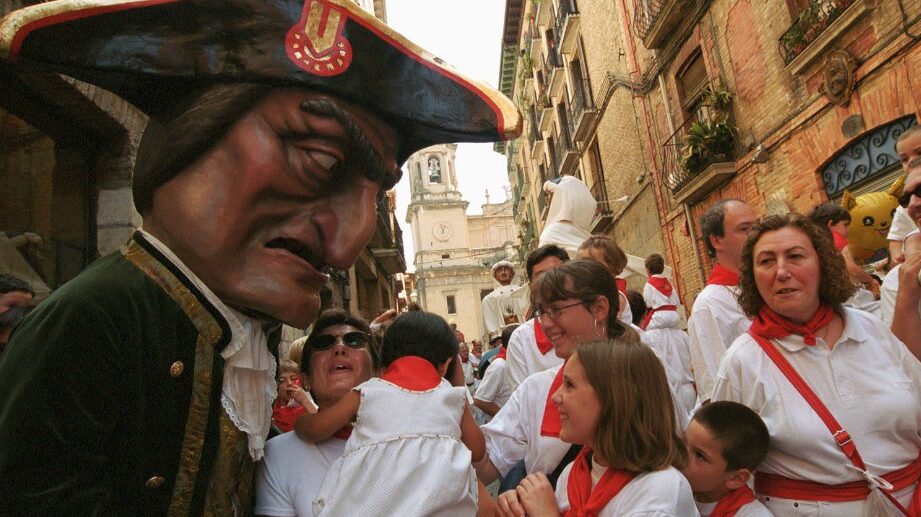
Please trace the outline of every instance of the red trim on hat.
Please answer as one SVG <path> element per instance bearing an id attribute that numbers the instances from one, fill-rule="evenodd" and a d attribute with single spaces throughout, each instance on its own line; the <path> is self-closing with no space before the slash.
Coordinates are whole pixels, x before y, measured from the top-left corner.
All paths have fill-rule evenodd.
<path id="1" fill-rule="evenodd" d="M 461 84 L 469 90 L 473 92 L 492 108 L 497 117 L 497 133 L 503 136 L 507 136 L 504 130 L 504 118 L 502 112 L 494 101 L 483 93 L 480 89 L 476 87 L 468 81 L 454 74 L 449 71 L 439 67 L 423 58 L 408 48 L 398 41 L 376 28 L 366 23 L 362 19 L 355 17 L 349 13 L 348 17 L 357 23 L 373 33 L 409 57 L 426 67 L 431 69 L 440 74 Z"/>
<path id="2" fill-rule="evenodd" d="M 181 0 L 141 0 L 127 4 L 120 4 L 92 7 L 45 17 L 23 25 L 16 33 L 12 39 L 8 58 L 15 61 L 24 41 L 33 31 L 46 27 L 75 20 L 86 18 L 103 13 L 115 12 L 176 2 Z"/>

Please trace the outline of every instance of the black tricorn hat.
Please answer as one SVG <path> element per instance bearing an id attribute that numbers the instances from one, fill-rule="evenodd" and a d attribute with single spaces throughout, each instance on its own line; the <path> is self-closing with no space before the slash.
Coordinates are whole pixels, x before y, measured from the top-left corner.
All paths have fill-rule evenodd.
<path id="1" fill-rule="evenodd" d="M 251 83 L 304 88 L 331 93 L 368 109 L 389 122 L 401 136 L 400 163 L 417 150 L 440 142 L 488 142 L 515 138 L 521 131 L 521 116 L 512 102 L 497 90 L 465 76 L 411 42 L 349 0 L 60 0 L 34 5 L 11 12 L 0 21 L 0 57 L 35 68 L 62 73 L 114 92 L 153 117 L 174 107 L 176 102 L 210 85 L 225 83 Z"/>

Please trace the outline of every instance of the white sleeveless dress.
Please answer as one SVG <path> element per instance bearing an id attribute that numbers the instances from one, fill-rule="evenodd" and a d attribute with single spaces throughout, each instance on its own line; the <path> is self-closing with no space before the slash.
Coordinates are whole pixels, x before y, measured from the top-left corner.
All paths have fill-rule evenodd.
<path id="1" fill-rule="evenodd" d="M 469 450 L 460 439 L 460 424 L 466 399 L 466 387 L 452 387 L 444 378 L 437 387 L 426 391 L 412 391 L 378 378 L 373 378 L 355 388 L 362 394 L 356 422 L 343 454 L 330 468 L 313 503 L 314 516 L 474 516 L 477 509 L 477 485 Z"/>

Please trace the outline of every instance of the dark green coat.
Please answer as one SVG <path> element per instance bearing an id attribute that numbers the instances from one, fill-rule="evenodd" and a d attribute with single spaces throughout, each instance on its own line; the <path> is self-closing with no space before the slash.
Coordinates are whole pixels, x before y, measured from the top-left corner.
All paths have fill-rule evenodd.
<path id="1" fill-rule="evenodd" d="M 230 330 L 222 316 L 189 281 L 138 233 L 120 252 L 104 257 L 48 298 L 18 327 L 0 360 L 0 514 L 112 515 L 227 514 L 235 503 L 245 511 L 250 507 L 252 464 L 247 456 L 246 437 L 231 425 L 220 405 L 223 361 L 219 352 L 229 342 Z"/>

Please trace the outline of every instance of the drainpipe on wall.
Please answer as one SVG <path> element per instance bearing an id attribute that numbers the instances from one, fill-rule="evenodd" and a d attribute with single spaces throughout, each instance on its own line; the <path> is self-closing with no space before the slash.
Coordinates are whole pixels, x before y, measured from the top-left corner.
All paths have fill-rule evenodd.
<path id="1" fill-rule="evenodd" d="M 682 204 L 688 229 L 689 236 L 692 241 L 692 247 L 699 278 L 702 286 L 706 284 L 706 278 L 704 274 L 703 262 L 700 256 L 699 248 L 696 243 L 697 239 L 695 228 L 690 209 L 689 203 L 683 202 Z M 665 82 L 662 74 L 658 74 L 658 81 L 664 109 L 670 134 L 674 134 L 675 130 L 674 122 L 670 111 L 670 107 L 666 93 Z"/>

